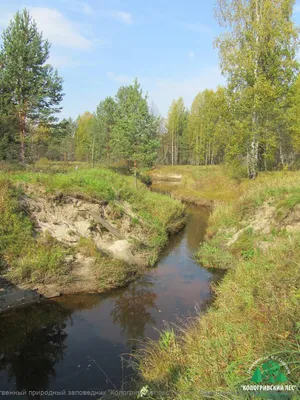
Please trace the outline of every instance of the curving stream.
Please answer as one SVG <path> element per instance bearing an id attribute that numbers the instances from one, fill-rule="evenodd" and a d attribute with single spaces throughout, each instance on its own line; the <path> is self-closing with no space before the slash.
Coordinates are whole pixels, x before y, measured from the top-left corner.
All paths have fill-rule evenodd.
<path id="1" fill-rule="evenodd" d="M 124 289 L 115 291 L 108 295 L 78 295 L 62 297 L 55 301 L 48 301 L 9 311 L 0 317 L 0 390 L 70 390 L 75 391 L 120 389 L 123 382 L 128 381 L 133 372 L 126 361 L 129 357 L 146 337 L 157 339 L 159 335 L 158 330 L 164 329 L 166 322 L 175 322 L 190 315 L 195 315 L 197 308 L 205 309 L 212 299 L 210 283 L 218 278 L 217 274 L 211 273 L 194 262 L 193 256 L 204 236 L 208 215 L 208 211 L 191 206 L 187 206 L 187 224 L 184 230 L 173 237 L 162 255 L 157 267 L 152 269 L 144 276 Z M 73 395 L 73 399 L 93 398 L 85 395 L 79 396 Z M 18 396 L 19 399 L 32 397 Z"/>

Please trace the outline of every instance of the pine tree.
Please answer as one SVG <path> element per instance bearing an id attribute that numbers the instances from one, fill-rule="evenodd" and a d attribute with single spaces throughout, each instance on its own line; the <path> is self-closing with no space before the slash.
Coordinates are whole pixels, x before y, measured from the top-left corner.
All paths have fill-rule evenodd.
<path id="1" fill-rule="evenodd" d="M 23 164 L 25 161 L 25 141 L 28 130 L 28 121 L 36 121 L 46 124 L 52 123 L 56 121 L 55 113 L 60 111 L 59 104 L 63 98 L 62 89 L 62 80 L 58 75 L 57 71 L 53 69 L 50 65 L 45 63 L 49 57 L 50 43 L 46 40 L 44 40 L 42 34 L 38 32 L 36 24 L 32 19 L 28 11 L 26 9 L 16 13 L 6 30 L 4 30 L 2 37 L 2 44 L 0 54 L 0 76 L 2 101 L 11 105 L 14 113 L 18 117 L 19 128 L 20 150 L 20 159 Z"/>

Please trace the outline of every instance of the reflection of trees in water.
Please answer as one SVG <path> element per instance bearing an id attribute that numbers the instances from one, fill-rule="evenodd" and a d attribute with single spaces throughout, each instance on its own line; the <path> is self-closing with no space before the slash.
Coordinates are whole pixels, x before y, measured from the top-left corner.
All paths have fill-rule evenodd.
<path id="1" fill-rule="evenodd" d="M 147 323 L 153 325 L 157 324 L 151 313 L 151 309 L 157 309 L 155 302 L 157 295 L 151 290 L 154 283 L 147 280 L 147 277 L 144 277 L 140 280 L 133 283 L 123 292 L 119 296 L 115 301 L 113 309 L 111 313 L 114 323 L 120 325 L 123 331 L 129 339 L 132 350 L 136 350 L 136 340 L 144 337 L 145 328 Z"/>
<path id="2" fill-rule="evenodd" d="M 64 331 L 69 313 L 55 303 L 45 303 L 16 310 L 9 315 L 3 317 L 1 322 L 0 343 L 0 354 L 2 354 L 0 365 L 0 371 L 6 368 L 10 381 L 15 379 L 16 383 L 15 390 L 46 390 L 49 385 L 50 379 L 55 377 L 55 364 L 64 357 L 64 351 L 66 347 L 65 342 L 67 335 Z"/>
<path id="3" fill-rule="evenodd" d="M 206 229 L 209 213 L 206 209 L 196 208 L 189 205 L 188 211 L 189 213 L 187 217 L 186 234 L 187 244 L 189 248 L 193 250 L 198 248 L 199 244 L 203 241 Z"/>

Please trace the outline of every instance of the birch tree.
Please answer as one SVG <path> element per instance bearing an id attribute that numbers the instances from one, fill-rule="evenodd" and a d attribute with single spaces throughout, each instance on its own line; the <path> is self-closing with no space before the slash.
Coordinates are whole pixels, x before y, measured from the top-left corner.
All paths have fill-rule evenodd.
<path id="1" fill-rule="evenodd" d="M 286 108 L 286 100 L 289 89 L 294 80 L 298 70 L 298 64 L 295 59 L 298 40 L 298 32 L 292 20 L 294 0 L 217 0 L 216 15 L 221 25 L 225 28 L 225 32 L 215 41 L 219 50 L 222 72 L 227 77 L 230 108 L 232 115 L 232 132 L 229 155 L 232 158 L 242 156 L 246 163 L 249 178 L 255 178 L 259 170 L 267 167 L 267 162 L 273 162 L 277 151 L 281 148 L 283 140 L 284 122 L 283 116 Z"/>

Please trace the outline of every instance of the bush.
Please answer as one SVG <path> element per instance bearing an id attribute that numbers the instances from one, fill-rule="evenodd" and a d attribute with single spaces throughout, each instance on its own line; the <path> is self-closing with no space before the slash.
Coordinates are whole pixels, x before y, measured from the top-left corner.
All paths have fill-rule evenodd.
<path id="1" fill-rule="evenodd" d="M 141 182 L 143 183 L 147 186 L 151 186 L 152 184 L 152 179 L 150 175 L 144 174 L 140 174 L 140 176 L 139 177 Z"/>

